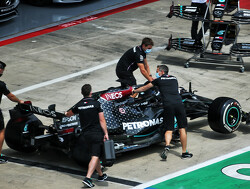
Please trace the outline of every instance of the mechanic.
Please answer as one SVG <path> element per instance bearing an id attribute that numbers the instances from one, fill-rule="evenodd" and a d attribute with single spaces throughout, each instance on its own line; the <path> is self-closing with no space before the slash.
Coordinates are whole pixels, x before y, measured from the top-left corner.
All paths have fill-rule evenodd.
<path id="1" fill-rule="evenodd" d="M 136 85 L 136 80 L 133 74 L 134 71 L 139 68 L 143 76 L 150 82 L 153 80 L 152 76 L 150 73 L 150 69 L 147 61 L 146 54 L 150 53 L 152 48 L 154 44 L 153 40 L 149 38 L 144 38 L 140 46 L 136 46 L 126 51 L 120 59 L 117 64 L 116 69 L 116 74 L 119 79 L 117 81 L 121 82 L 121 86 L 124 87 Z"/>
<path id="2" fill-rule="evenodd" d="M 209 9 L 207 10 L 208 7 L 206 2 L 208 1 L 206 0 L 192 0 L 191 6 L 196 7 L 197 7 L 198 10 L 200 15 L 204 17 L 204 15 L 207 20 L 211 19 L 210 18 L 210 13 Z M 201 40 L 203 37 L 203 33 L 202 28 L 201 28 L 198 33 L 198 29 L 199 21 L 194 21 L 193 19 L 192 24 L 191 31 L 191 35 L 192 39 L 195 39 L 196 43 L 196 44 L 201 45 Z M 206 33 L 209 28 L 209 22 L 204 22 L 204 34 Z M 206 13 L 206 17 L 205 15 Z"/>
<path id="3" fill-rule="evenodd" d="M 146 85 L 134 90 L 133 93 L 137 93 L 145 91 L 154 86 L 158 86 L 163 101 L 164 113 L 164 120 L 163 118 L 164 124 L 165 140 L 166 144 L 164 149 L 161 154 L 161 158 L 165 160 L 167 159 L 167 155 L 170 149 L 170 143 L 172 139 L 172 135 L 174 130 L 174 120 L 176 116 L 180 134 L 180 139 L 182 146 L 182 152 L 181 159 L 191 158 L 193 155 L 187 151 L 187 135 L 186 131 L 187 125 L 187 120 L 184 105 L 181 97 L 178 90 L 178 82 L 175 76 L 168 75 L 169 68 L 165 65 L 160 65 L 158 69 L 158 73 L 160 77 L 154 80 L 150 83 Z"/>
<path id="4" fill-rule="evenodd" d="M 91 159 L 89 163 L 86 178 L 82 182 L 89 187 L 94 187 L 91 177 L 94 171 L 96 170 L 98 174 L 98 181 L 103 181 L 107 179 L 107 174 L 103 173 L 101 169 L 100 158 L 101 154 L 101 150 L 102 144 L 104 140 L 109 140 L 108 132 L 107 130 L 106 121 L 104 117 L 104 114 L 99 102 L 94 100 L 91 96 L 92 96 L 92 88 L 90 84 L 86 84 L 81 87 L 81 92 L 84 98 L 70 109 L 70 110 L 65 113 L 66 116 L 69 117 L 75 114 L 79 114 L 80 122 L 81 123 L 83 136 L 89 148 Z"/>
<path id="5" fill-rule="evenodd" d="M 3 164 L 8 162 L 7 158 L 3 155 L 1 153 L 4 140 L 4 131 L 5 133 L 4 124 L 4 120 L 3 115 L 1 109 L 0 110 L 0 156 L 0 164 Z M 5 82 L 1 81 L 0 82 L 0 105 L 1 103 L 2 95 L 4 94 L 10 100 L 14 102 L 20 103 L 24 103 L 24 101 L 18 99 L 15 95 L 10 92 L 6 86 Z M 0 61 L 0 77 L 2 76 L 5 69 L 6 65 L 4 62 Z"/>

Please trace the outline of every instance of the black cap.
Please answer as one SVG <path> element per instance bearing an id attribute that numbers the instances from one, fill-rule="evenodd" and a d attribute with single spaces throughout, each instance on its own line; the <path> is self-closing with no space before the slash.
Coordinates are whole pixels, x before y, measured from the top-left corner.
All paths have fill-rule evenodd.
<path id="1" fill-rule="evenodd" d="M 0 61 L 0 69 L 4 69 L 6 66 L 6 64 L 4 62 Z"/>

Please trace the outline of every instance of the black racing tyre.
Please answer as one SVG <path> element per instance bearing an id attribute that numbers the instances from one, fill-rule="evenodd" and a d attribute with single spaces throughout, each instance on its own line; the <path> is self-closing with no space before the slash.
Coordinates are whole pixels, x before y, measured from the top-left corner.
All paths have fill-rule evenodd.
<path id="1" fill-rule="evenodd" d="M 226 97 L 220 97 L 215 99 L 209 107 L 208 114 L 208 122 L 211 129 L 217 132 L 227 134 L 231 133 L 237 130 L 241 122 L 242 114 L 241 106 L 240 105 L 238 101 L 234 99 Z"/>
<path id="2" fill-rule="evenodd" d="M 87 166 L 91 158 L 88 148 L 88 147 L 84 139 L 83 135 L 80 135 L 76 140 L 76 142 L 73 148 L 72 149 L 72 157 L 79 165 L 83 166 Z"/>
<path id="3" fill-rule="evenodd" d="M 35 136 L 42 135 L 44 134 L 44 130 L 43 128 L 39 128 L 39 125 L 42 125 L 42 122 L 33 114 L 28 117 L 29 118 L 19 122 L 11 120 L 7 123 L 5 131 L 5 140 L 7 145 L 12 149 L 17 151 L 29 153 L 33 152 L 37 150 L 37 147 L 30 144 L 30 138 Z M 24 132 L 27 131 L 26 133 Z"/>

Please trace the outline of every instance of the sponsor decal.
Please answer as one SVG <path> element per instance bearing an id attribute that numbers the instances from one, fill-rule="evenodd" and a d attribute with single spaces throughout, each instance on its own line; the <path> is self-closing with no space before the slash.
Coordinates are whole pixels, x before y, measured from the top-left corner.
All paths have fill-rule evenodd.
<path id="1" fill-rule="evenodd" d="M 224 7 L 226 6 L 223 4 L 217 4 L 217 6 Z"/>
<path id="2" fill-rule="evenodd" d="M 216 33 L 219 35 L 223 35 L 225 31 L 226 30 L 220 30 L 220 31 Z"/>
<path id="3" fill-rule="evenodd" d="M 57 115 L 56 117 L 56 112 L 55 111 L 45 110 L 38 107 L 32 106 L 28 106 L 30 109 L 30 111 L 35 113 L 47 116 L 55 117 L 56 119 Z"/>
<path id="4" fill-rule="evenodd" d="M 143 61 L 144 59 L 142 55 L 140 55 L 140 61 Z"/>
<path id="5" fill-rule="evenodd" d="M 68 122 L 77 121 L 77 117 L 78 116 L 74 115 L 70 117 L 63 117 L 62 119 L 62 123 L 64 123 Z"/>
<path id="6" fill-rule="evenodd" d="M 186 7 L 185 12 L 196 12 L 196 9 L 198 8 L 194 7 Z"/>
<path id="7" fill-rule="evenodd" d="M 123 127 L 123 130 L 130 130 L 141 129 L 147 127 L 149 127 L 161 124 L 163 123 L 163 117 L 159 118 L 157 118 L 155 119 L 142 121 L 136 122 L 130 122 L 122 123 Z"/>
<path id="8" fill-rule="evenodd" d="M 240 108 L 240 112 L 241 112 L 241 108 L 240 104 L 237 103 L 237 102 L 233 102 L 229 104 L 225 109 L 225 111 L 223 115 L 223 122 L 224 128 L 225 128 L 230 132 L 231 132 L 236 129 L 239 125 L 240 123 L 240 119 L 238 116 L 237 119 L 233 124 L 234 125 L 228 125 L 227 121 L 227 117 L 229 112 L 228 111 L 228 110 L 231 106 L 234 109 L 238 109 L 234 106 L 238 106 Z"/>
<path id="9" fill-rule="evenodd" d="M 94 105 L 89 105 L 87 106 L 82 106 L 78 107 L 79 110 L 86 109 L 94 108 Z"/>
<path id="10" fill-rule="evenodd" d="M 125 114 L 126 112 L 124 108 L 119 108 L 119 112 L 122 114 Z"/>
<path id="11" fill-rule="evenodd" d="M 246 17 L 250 17 L 250 12 L 243 12 L 243 16 Z"/>
<path id="12" fill-rule="evenodd" d="M 129 89 L 115 92 L 105 93 L 100 95 L 101 98 L 108 101 L 120 99 L 124 97 L 128 96 L 132 94 L 132 89 L 134 88 L 130 87 Z"/>
<path id="13" fill-rule="evenodd" d="M 79 121 L 79 117 L 76 115 L 74 115 L 70 117 L 63 117 L 61 123 L 62 123 L 59 127 L 59 129 L 62 129 L 68 127 L 78 126 L 79 124 L 78 119 Z"/>
<path id="14" fill-rule="evenodd" d="M 111 93 L 107 93 L 105 94 L 106 100 L 109 100 L 107 101 L 112 100 L 119 99 L 123 97 L 122 92 L 115 92 Z"/>

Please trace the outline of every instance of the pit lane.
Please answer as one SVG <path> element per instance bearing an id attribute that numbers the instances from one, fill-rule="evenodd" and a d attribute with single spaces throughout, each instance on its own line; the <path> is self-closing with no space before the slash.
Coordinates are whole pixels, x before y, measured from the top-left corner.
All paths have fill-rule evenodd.
<path id="1" fill-rule="evenodd" d="M 145 35 L 153 38 L 157 47 L 162 47 L 166 43 L 170 33 L 188 37 L 187 28 L 191 27 L 191 23 L 174 18 L 168 21 L 165 16 L 168 12 L 171 2 L 160 1 L 89 22 L 8 45 L 0 48 L 1 60 L 6 62 L 8 66 L 2 79 L 7 83 L 11 91 L 17 91 L 47 81 L 94 67 L 107 62 L 118 59 L 127 49 L 138 44 Z M 111 178 L 119 178 L 139 183 L 143 183 L 186 168 L 244 147 L 248 146 L 250 129 L 247 125 L 242 124 L 237 132 L 230 135 L 224 135 L 211 131 L 205 118 L 189 121 L 188 140 L 188 149 L 195 155 L 192 159 L 185 161 L 180 159 L 180 144 L 172 144 L 172 151 L 169 155 L 167 162 L 162 162 L 158 154 L 162 149 L 162 144 L 153 146 L 146 149 L 124 154 L 118 158 L 115 165 L 106 171 Z M 148 55 L 151 71 L 159 64 L 167 64 L 170 68 L 170 73 L 178 77 L 180 86 L 187 88 L 190 81 L 192 81 L 193 90 L 199 90 L 198 94 L 206 97 L 213 98 L 220 96 L 229 96 L 235 98 L 241 103 L 243 110 L 250 111 L 249 86 L 249 66 L 243 74 L 235 70 L 223 67 L 206 66 L 202 65 L 193 66 L 188 69 L 183 68 L 183 64 L 190 54 L 174 51 L 168 52 L 161 50 Z M 94 91 L 106 89 L 111 86 L 118 86 L 114 71 L 116 65 L 111 65 L 102 69 L 93 71 L 76 77 L 29 91 L 18 95 L 21 99 L 30 100 L 36 105 L 45 108 L 52 103 L 56 103 L 58 111 L 65 111 L 81 98 L 80 89 L 83 83 L 91 83 Z M 81 176 L 30 166 L 22 165 L 11 162 L 1 167 L 5 171 L 0 180 L 2 187 L 8 189 L 14 186 L 21 188 L 70 188 L 81 188 L 84 171 Z M 5 145 L 3 153 L 11 157 L 32 161 L 36 158 L 42 163 L 56 165 L 60 162 L 60 166 L 75 167 L 80 171 L 81 168 L 57 152 L 38 154 L 24 154 L 13 151 Z M 9 117 L 8 112 L 15 104 L 4 99 L 1 105 L 6 123 Z M 94 188 L 130 188 L 130 186 L 109 182 L 105 185 L 99 185 Z M 243 26 L 239 40 L 248 41 L 249 35 Z M 138 83 L 144 83 L 144 78 L 137 72 Z M 49 124 L 52 120 L 42 119 L 45 124 Z M 248 67 L 249 59 L 245 60 Z"/>
<path id="2" fill-rule="evenodd" d="M 73 167 L 66 167 L 53 165 L 51 164 L 43 163 L 39 161 L 30 160 L 18 158 L 11 157 L 7 157 L 9 162 L 20 164 L 27 166 L 33 167 L 42 168 L 46 170 L 50 170 L 73 175 L 82 176 L 87 174 L 87 171 L 76 169 L 71 168 Z M 131 187 L 140 185 L 142 183 L 134 181 L 109 176 L 107 179 L 107 181 L 119 184 L 125 185 Z M 98 179 L 96 178 L 98 177 L 95 173 L 92 178 Z M 104 169 L 105 171 L 105 168 Z"/>

